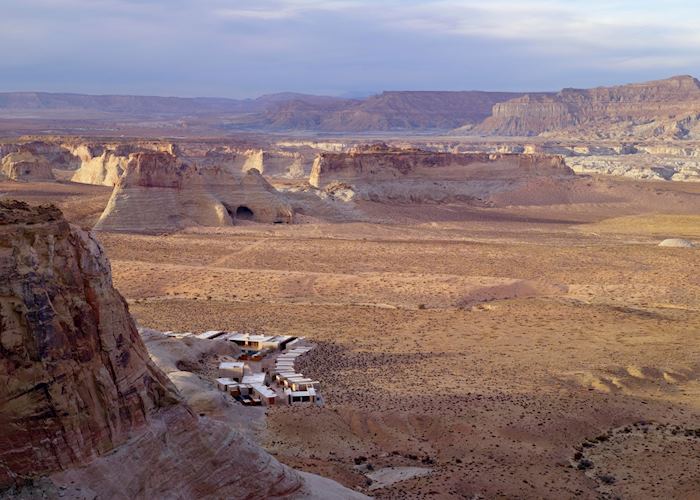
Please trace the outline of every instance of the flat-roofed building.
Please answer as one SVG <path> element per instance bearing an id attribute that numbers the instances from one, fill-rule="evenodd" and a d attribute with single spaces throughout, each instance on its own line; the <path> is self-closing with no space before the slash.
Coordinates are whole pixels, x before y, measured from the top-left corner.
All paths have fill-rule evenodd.
<path id="1" fill-rule="evenodd" d="M 317 398 L 315 389 L 312 388 L 304 391 L 294 391 L 290 389 L 286 389 L 285 392 L 289 404 L 302 403 L 315 403 Z"/>
<path id="2" fill-rule="evenodd" d="M 294 370 L 294 363 L 276 363 L 275 367 L 276 371 Z"/>
<path id="3" fill-rule="evenodd" d="M 208 331 L 195 335 L 197 338 L 202 339 L 208 340 L 216 338 L 221 336 L 226 332 L 222 331 L 212 330 L 213 331 Z"/>
<path id="4" fill-rule="evenodd" d="M 291 389 L 294 391 L 308 390 L 308 389 L 312 388 L 316 390 L 320 390 L 320 382 L 309 379 L 305 379 L 301 380 L 295 380 L 290 382 Z"/>
<path id="5" fill-rule="evenodd" d="M 276 400 L 277 394 L 274 390 L 264 385 L 257 384 L 252 386 L 252 391 L 260 398 L 263 404 L 270 405 L 274 404 Z"/>
<path id="6" fill-rule="evenodd" d="M 242 362 L 221 362 L 218 367 L 219 377 L 225 377 L 232 378 L 240 382 L 244 375 L 245 364 Z"/>
<path id="7" fill-rule="evenodd" d="M 228 391 L 230 386 L 234 385 L 238 385 L 237 381 L 227 377 L 223 377 L 221 378 L 217 378 L 216 380 L 218 389 L 224 391 Z"/>
<path id="8" fill-rule="evenodd" d="M 241 381 L 242 384 L 253 385 L 265 385 L 266 375 L 265 373 L 253 373 L 244 375 Z"/>
<path id="9" fill-rule="evenodd" d="M 235 343 L 242 348 L 250 351 L 254 350 L 259 351 L 267 349 L 272 350 L 279 350 L 284 349 L 289 342 L 295 338 L 291 336 L 269 336 L 253 334 L 237 333 L 233 333 L 226 336 L 225 339 Z"/>

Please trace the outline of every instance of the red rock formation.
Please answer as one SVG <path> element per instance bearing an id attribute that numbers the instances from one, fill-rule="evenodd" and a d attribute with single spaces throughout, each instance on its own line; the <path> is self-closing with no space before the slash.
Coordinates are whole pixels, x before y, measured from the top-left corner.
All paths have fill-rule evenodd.
<path id="1" fill-rule="evenodd" d="M 112 286 L 109 264 L 100 246 L 90 235 L 70 226 L 57 209 L 51 207 L 31 208 L 22 202 L 0 202 L 0 350 L 0 486 L 5 486 L 27 476 L 62 469 L 84 463 L 125 442 L 132 432 L 146 425 L 150 412 L 177 403 L 178 397 L 172 384 L 151 362 L 127 309 L 125 301 Z"/>
<path id="2" fill-rule="evenodd" d="M 510 177 L 528 174 L 561 174 L 568 175 L 572 173 L 565 164 L 562 157 L 554 155 L 533 154 L 485 153 L 442 153 L 414 150 L 392 150 L 376 151 L 374 145 L 371 149 L 345 153 L 323 153 L 318 156 L 313 168 L 310 180 L 311 185 L 321 188 L 331 182 L 352 182 L 357 180 L 370 181 L 419 177 L 430 179 L 451 178 L 455 180 L 466 180 L 485 177 L 495 179 L 505 176 Z"/>

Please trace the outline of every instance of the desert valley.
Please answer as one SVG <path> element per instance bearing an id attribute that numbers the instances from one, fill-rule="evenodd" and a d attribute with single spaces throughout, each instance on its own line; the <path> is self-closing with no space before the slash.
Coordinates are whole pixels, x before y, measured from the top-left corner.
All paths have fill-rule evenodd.
<path id="1" fill-rule="evenodd" d="M 0 497 L 43 498 L 699 498 L 700 480 L 700 81 L 681 76 L 645 83 L 554 92 L 385 92 L 362 100 L 282 93 L 249 100 L 11 93 L 0 95 Z M 257 337 L 274 347 L 250 347 Z"/>

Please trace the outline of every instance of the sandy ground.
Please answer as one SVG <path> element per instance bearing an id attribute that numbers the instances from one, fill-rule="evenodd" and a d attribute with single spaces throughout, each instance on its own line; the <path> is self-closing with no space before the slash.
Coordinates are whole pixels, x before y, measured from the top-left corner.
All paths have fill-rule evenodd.
<path id="1" fill-rule="evenodd" d="M 695 498 L 700 488 L 699 438 L 700 418 L 700 249 L 659 248 L 656 243 L 669 236 L 700 241 L 700 185 L 649 183 L 641 191 L 636 184 L 605 180 L 608 198 L 556 206 L 514 205 L 496 209 L 479 209 L 457 206 L 369 206 L 364 209 L 382 215 L 387 222 L 268 226 L 255 224 L 223 230 L 194 230 L 167 236 L 99 234 L 112 261 L 115 284 L 130 302 L 131 311 L 142 326 L 163 330 L 196 331 L 221 328 L 306 336 L 319 346 L 300 362 L 300 371 L 322 382 L 325 407 L 271 408 L 259 438 L 283 463 L 325 476 L 367 493 L 373 487 L 371 471 L 429 469 L 431 473 L 375 485 L 370 494 L 380 498 Z M 76 217 L 89 218 L 84 207 Z"/>

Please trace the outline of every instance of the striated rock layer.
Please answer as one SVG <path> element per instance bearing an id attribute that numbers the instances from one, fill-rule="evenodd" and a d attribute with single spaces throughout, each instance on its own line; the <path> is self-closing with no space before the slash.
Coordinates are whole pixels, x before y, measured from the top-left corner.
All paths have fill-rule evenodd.
<path id="1" fill-rule="evenodd" d="M 84 463 L 125 442 L 133 431 L 145 426 L 150 412 L 178 403 L 178 397 L 172 384 L 151 362 L 127 309 L 125 301 L 112 286 L 109 264 L 99 244 L 88 234 L 70 226 L 56 208 L 31 208 L 22 202 L 0 202 L 0 349 L 0 486 L 5 486 L 27 476 L 57 470 Z"/>
<path id="2" fill-rule="evenodd" d="M 31 207 L 21 202 L 0 200 L 0 432 L 0 496 L 21 489 L 23 496 L 40 497 L 139 499 L 164 498 L 365 498 L 333 482 L 295 471 L 283 465 L 225 423 L 195 416 L 166 375 L 152 363 L 121 295 L 112 286 L 109 263 L 94 237 L 67 222 L 55 207 Z"/>
<path id="3" fill-rule="evenodd" d="M 167 152 L 150 152 L 131 155 L 124 172 L 117 184 L 105 210 L 94 228 L 100 230 L 150 232 L 172 231 L 195 225 L 219 227 L 232 225 L 238 220 L 253 220 L 261 222 L 292 222 L 293 211 L 280 194 L 253 168 L 238 178 L 229 171 L 220 167 L 200 168 L 184 162 Z"/>
<path id="4" fill-rule="evenodd" d="M 591 89 L 565 89 L 555 94 L 531 94 L 495 104 L 491 116 L 474 130 L 480 134 L 489 135 L 531 136 L 549 132 L 565 131 L 583 136 L 602 137 L 634 137 L 638 138 L 659 137 L 680 139 L 695 138 L 700 130 L 700 82 L 689 76 L 680 76 L 664 80 L 610 87 L 602 87 Z"/>
<path id="5" fill-rule="evenodd" d="M 63 146 L 80 162 L 79 168 L 72 174 L 71 181 L 80 183 L 111 186 L 116 184 L 126 168 L 131 155 L 139 152 L 160 151 L 177 154 L 177 145 L 165 142 L 137 142 L 133 143 L 111 144 L 88 143 L 84 144 L 68 144 Z"/>
<path id="6" fill-rule="evenodd" d="M 573 177 L 573 173 L 559 156 L 536 154 L 472 153 L 457 154 L 432 152 L 417 150 L 397 150 L 381 146 L 344 153 L 322 153 L 316 158 L 309 181 L 311 185 L 327 192 L 341 192 L 346 200 L 350 189 L 353 197 L 373 201 L 407 203 L 465 201 L 487 202 L 492 195 L 505 191 L 512 191 L 540 178 L 554 179 Z"/>

